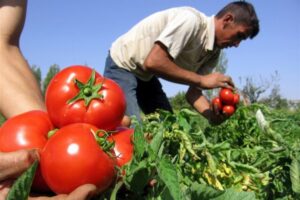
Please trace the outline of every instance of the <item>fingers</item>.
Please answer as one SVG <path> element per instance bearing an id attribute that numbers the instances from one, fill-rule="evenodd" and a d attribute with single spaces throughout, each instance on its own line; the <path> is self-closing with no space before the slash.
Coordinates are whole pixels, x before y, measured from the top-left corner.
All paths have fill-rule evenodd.
<path id="1" fill-rule="evenodd" d="M 95 185 L 91 184 L 87 184 L 83 185 L 74 190 L 73 192 L 69 194 L 67 200 L 87 200 L 94 196 L 98 194 L 97 187 Z"/>
<path id="2" fill-rule="evenodd" d="M 8 180 L 8 181 L 1 182 L 0 185 L 0 200 L 5 200 L 9 191 L 9 190 L 11 187 L 13 183 L 13 182 L 12 180 Z"/>
<path id="3" fill-rule="evenodd" d="M 123 116 L 121 123 L 121 126 L 128 127 L 130 127 L 131 123 L 131 120 L 129 116 L 125 115 L 124 114 L 124 118 Z"/>
<path id="4" fill-rule="evenodd" d="M 235 86 L 231 77 L 229 76 L 224 76 L 222 86 L 223 87 L 230 89 L 234 89 L 235 87 Z"/>
<path id="5" fill-rule="evenodd" d="M 6 153 L 0 152 L 0 181 L 8 179 L 16 178 L 17 177 L 27 169 L 34 161 L 39 159 L 39 155 L 37 150 L 33 149 L 31 150 L 21 150 L 13 152 L 10 152 Z"/>
<path id="6" fill-rule="evenodd" d="M 213 111 L 216 115 L 220 115 L 221 114 L 219 108 L 217 104 L 212 104 Z"/>
<path id="7" fill-rule="evenodd" d="M 88 200 L 97 195 L 98 191 L 96 186 L 92 184 L 87 184 L 80 186 L 74 190 L 74 191 L 67 195 L 68 194 L 62 194 L 50 197 L 45 196 L 33 197 L 32 196 L 28 199 L 31 200 Z"/>

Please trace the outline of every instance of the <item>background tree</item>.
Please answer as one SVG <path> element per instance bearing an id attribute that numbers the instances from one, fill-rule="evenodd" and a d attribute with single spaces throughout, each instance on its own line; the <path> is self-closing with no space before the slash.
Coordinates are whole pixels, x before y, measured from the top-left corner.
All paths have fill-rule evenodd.
<path id="1" fill-rule="evenodd" d="M 40 88 L 41 88 L 41 84 L 42 80 L 41 70 L 40 67 L 39 67 L 36 65 L 32 65 L 31 68 L 32 71 L 35 76 L 36 79 L 38 83 Z"/>
<path id="2" fill-rule="evenodd" d="M 289 104 L 288 100 L 282 97 L 280 93 L 280 88 L 279 84 L 276 84 L 272 89 L 270 95 L 266 98 L 264 98 L 258 102 L 263 103 L 272 108 L 277 109 L 285 109 L 289 108 Z"/>
<path id="3" fill-rule="evenodd" d="M 174 110 L 179 110 L 183 108 L 187 108 L 192 109 L 192 108 L 188 102 L 186 100 L 185 96 L 186 92 L 180 91 L 182 92 L 179 92 L 174 96 L 170 98 L 169 98 L 171 105 Z"/>
<path id="4" fill-rule="evenodd" d="M 54 64 L 50 66 L 47 74 L 43 82 L 43 86 L 42 90 L 43 94 L 45 94 L 47 87 L 50 81 L 60 70 L 60 69 L 59 65 L 55 64 Z"/>
<path id="5" fill-rule="evenodd" d="M 215 71 L 218 72 L 225 74 L 228 66 L 228 60 L 224 51 L 221 51 L 220 57 L 216 66 Z M 203 92 L 205 96 L 209 99 L 211 99 L 216 96 L 218 95 L 218 93 L 219 89 L 214 89 L 210 90 L 206 90 Z"/>
<path id="6" fill-rule="evenodd" d="M 272 85 L 276 84 L 279 80 L 279 75 L 277 71 L 274 71 L 276 72 L 272 75 L 271 76 L 271 80 L 268 80 L 264 78 L 260 77 L 260 82 L 256 82 L 253 78 L 254 77 L 246 77 L 244 86 L 242 86 L 242 88 L 241 92 L 243 97 L 248 99 L 247 100 L 251 103 L 253 103 L 258 102 L 258 101 L 262 94 L 266 92 L 267 90 L 271 88 Z M 240 78 L 240 82 L 242 83 L 243 82 L 242 78 Z"/>

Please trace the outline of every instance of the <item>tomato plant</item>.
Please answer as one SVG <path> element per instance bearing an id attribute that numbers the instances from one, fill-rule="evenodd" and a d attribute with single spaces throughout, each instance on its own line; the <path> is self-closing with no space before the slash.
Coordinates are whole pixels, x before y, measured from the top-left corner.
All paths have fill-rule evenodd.
<path id="1" fill-rule="evenodd" d="M 213 97 L 212 104 L 214 107 L 215 108 L 216 108 L 220 111 L 221 111 L 223 106 L 222 105 L 221 99 L 219 97 L 215 97 L 214 99 Z"/>
<path id="2" fill-rule="evenodd" d="M 116 132 L 115 132 L 107 139 L 109 140 L 113 142 L 114 142 L 114 149 L 113 147 L 114 154 L 116 157 L 117 165 L 120 167 L 124 165 L 130 161 L 133 155 L 133 151 L 134 147 L 132 141 L 133 134 L 135 129 L 123 127 L 119 127 Z"/>
<path id="3" fill-rule="evenodd" d="M 234 95 L 232 90 L 227 88 L 222 88 L 219 93 L 219 96 L 221 100 L 224 105 L 226 104 L 227 105 L 233 105 L 234 103 Z"/>
<path id="4" fill-rule="evenodd" d="M 109 155 L 105 153 L 97 142 L 95 138 L 97 127 L 90 124 L 82 123 L 75 123 L 73 124 L 67 125 L 58 130 L 52 137 L 50 137 L 41 154 L 41 158 L 40 162 L 42 173 L 49 187 L 57 194 L 65 193 L 65 194 L 69 193 L 79 186 L 85 184 L 90 183 L 96 185 L 100 191 L 103 191 L 109 187 L 113 181 L 115 176 L 115 162 Z"/>
<path id="5" fill-rule="evenodd" d="M 8 152 L 15 151 L 22 149 L 29 149 L 36 148 L 42 150 L 45 145 L 47 141 L 47 136 L 48 132 L 54 128 L 47 113 L 42 111 L 34 110 L 18 115 L 7 120 L 2 126 L 0 130 L 0 151 L 4 152 Z M 33 184 L 33 189 L 40 192 L 50 191 L 40 174 L 40 170 L 38 168 Z"/>
<path id="6" fill-rule="evenodd" d="M 223 114 L 224 114 L 229 117 L 230 116 L 234 114 L 235 110 L 234 106 L 230 105 L 227 105 L 223 106 L 223 107 L 222 111 L 223 109 Z"/>
<path id="7" fill-rule="evenodd" d="M 125 112 L 126 107 L 125 96 L 122 90 L 118 84 L 112 80 L 102 76 L 87 66 L 74 65 L 66 68 L 56 74 L 50 82 L 46 91 L 46 95 L 45 99 L 46 105 L 49 115 L 55 126 L 60 127 L 68 124 L 81 122 L 85 123 L 89 123 L 94 125 L 101 129 L 108 130 L 113 130 L 120 124 Z"/>

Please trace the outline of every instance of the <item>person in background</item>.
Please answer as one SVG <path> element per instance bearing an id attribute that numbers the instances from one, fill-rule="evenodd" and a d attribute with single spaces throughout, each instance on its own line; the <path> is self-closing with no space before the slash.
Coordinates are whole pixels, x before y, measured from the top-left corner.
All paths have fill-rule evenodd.
<path id="1" fill-rule="evenodd" d="M 46 110 L 40 88 L 28 64 L 22 54 L 19 45 L 19 41 L 25 21 L 27 1 L 25 0 L 0 0 L 0 111 L 7 119 L 9 118 L 31 110 Z M 5 199 L 11 186 L 16 178 L 26 170 L 34 161 L 39 159 L 39 155 L 36 149 L 30 150 L 23 150 L 7 153 L 0 152 L 0 200 Z M 31 197 L 28 199 L 35 199 L 46 200 L 50 199 L 57 200 L 82 200 L 87 199 L 96 194 L 97 190 L 96 186 L 90 184 L 86 184 L 79 187 L 71 193 L 67 195 L 59 195 L 51 197 L 42 196 Z"/>
<path id="2" fill-rule="evenodd" d="M 240 1 L 230 3 L 223 8 L 214 16 L 208 16 L 192 7 L 180 7 L 172 8 L 155 13 L 142 20 L 134 26 L 127 32 L 115 40 L 112 45 L 105 63 L 104 76 L 112 79 L 118 83 L 125 92 L 126 96 L 127 106 L 126 114 L 130 116 L 134 115 L 141 121 L 140 110 L 147 114 L 154 112 L 157 109 L 163 109 L 173 112 L 171 106 L 159 80 L 161 78 L 176 83 L 188 85 L 189 87 L 186 94 L 187 101 L 200 113 L 212 123 L 221 123 L 227 118 L 212 107 L 208 100 L 203 94 L 202 90 L 224 87 L 232 89 L 235 87 L 231 77 L 214 71 L 216 65 L 222 49 L 232 47 L 238 47 L 240 42 L 249 38 L 253 38 L 259 33 L 259 22 L 253 5 L 247 2 Z"/>

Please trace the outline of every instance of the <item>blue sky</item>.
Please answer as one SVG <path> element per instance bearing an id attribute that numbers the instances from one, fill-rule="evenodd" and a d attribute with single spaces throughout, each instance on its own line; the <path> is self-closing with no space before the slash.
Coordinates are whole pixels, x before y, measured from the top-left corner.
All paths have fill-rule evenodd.
<path id="1" fill-rule="evenodd" d="M 56 63 L 62 68 L 76 64 L 86 64 L 94 68 L 102 74 L 108 50 L 116 38 L 127 31 L 137 22 L 156 11 L 178 6 L 192 6 L 210 16 L 214 14 L 221 8 L 231 1 L 225 0 L 111 0 L 91 0 L 87 1 L 79 0 L 58 0 L 44 1 L 32 0 L 28 2 L 27 17 L 21 40 L 21 48 L 30 65 L 38 65 L 42 70 L 43 78 L 51 65 Z M 300 9 L 300 0 L 252 0 L 251 2 L 255 6 L 260 22 L 261 29 L 259 34 L 256 38 L 241 43 L 240 47 L 225 50 L 228 61 L 228 68 L 226 74 L 231 75 L 238 88 L 242 85 L 239 78 L 251 77 L 259 84 L 263 81 L 270 81 L 273 74 L 277 71 L 279 75 L 280 92 L 283 97 L 290 99 L 300 99 L 300 19 L 298 13 Z M 163 86 L 168 96 L 172 96 L 180 91 L 184 91 L 188 87 L 163 81 Z"/>

